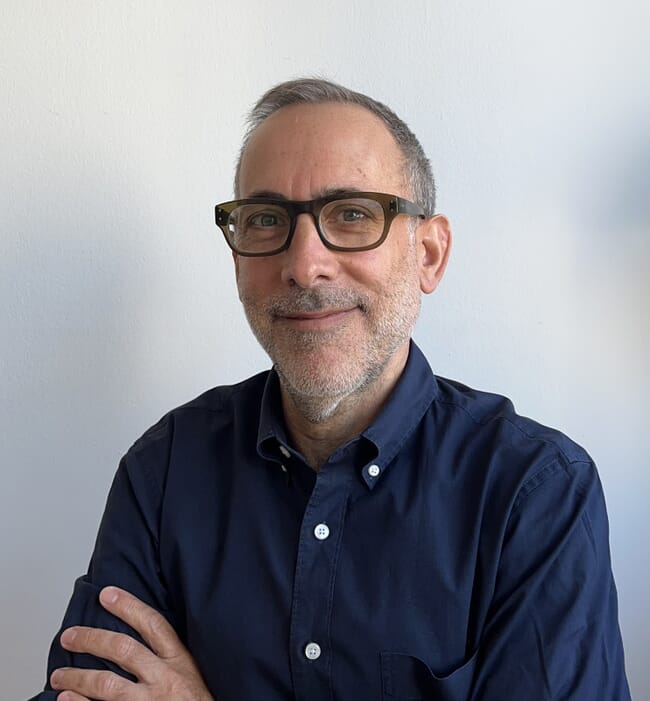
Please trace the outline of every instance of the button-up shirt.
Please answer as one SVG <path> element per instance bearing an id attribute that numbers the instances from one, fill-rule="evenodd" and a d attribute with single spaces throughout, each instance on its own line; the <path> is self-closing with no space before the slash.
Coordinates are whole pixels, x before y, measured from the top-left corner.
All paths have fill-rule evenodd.
<path id="1" fill-rule="evenodd" d="M 216 388 L 163 417 L 123 457 L 112 487 L 87 575 L 77 581 L 62 627 L 79 624 L 133 632 L 101 608 L 97 594 L 105 584 L 123 587 L 165 614 L 193 656 L 216 701 L 345 701 L 407 699 L 454 701 L 629 700 L 610 561 L 607 516 L 596 468 L 584 450 L 558 432 L 517 415 L 508 399 L 434 376 L 419 349 L 412 343 L 407 367 L 376 421 L 358 436 L 336 450 L 318 472 L 311 470 L 286 436 L 276 372 L 266 372 L 234 386 Z M 48 666 L 116 667 L 111 663 L 63 651 L 55 638 Z M 55 692 L 45 691 L 36 699 L 55 699 Z"/>

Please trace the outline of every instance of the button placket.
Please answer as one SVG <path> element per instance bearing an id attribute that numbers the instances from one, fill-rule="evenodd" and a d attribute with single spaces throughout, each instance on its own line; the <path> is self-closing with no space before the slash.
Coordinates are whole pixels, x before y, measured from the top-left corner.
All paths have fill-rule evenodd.
<path id="1" fill-rule="evenodd" d="M 304 513 L 300 533 L 294 581 L 290 635 L 291 661 L 295 695 L 297 701 L 330 701 L 330 684 L 329 675 L 331 671 L 329 639 L 328 634 L 332 609 L 333 582 L 336 577 L 339 553 L 338 543 L 343 527 L 343 522 L 353 471 L 334 468 L 320 471 Z"/>

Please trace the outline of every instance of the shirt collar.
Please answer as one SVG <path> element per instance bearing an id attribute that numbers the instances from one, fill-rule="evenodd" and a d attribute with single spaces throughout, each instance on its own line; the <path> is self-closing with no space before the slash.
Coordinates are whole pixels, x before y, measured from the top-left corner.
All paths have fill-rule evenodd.
<path id="1" fill-rule="evenodd" d="M 281 461 L 283 457 L 288 458 L 292 451 L 288 443 L 283 416 L 279 380 L 276 371 L 272 368 L 267 377 L 261 401 L 260 416 L 257 438 L 257 449 L 259 454 L 266 459 Z"/>
<path id="2" fill-rule="evenodd" d="M 368 487 L 372 489 L 382 476 L 409 436 L 418 424 L 437 394 L 437 384 L 428 362 L 416 344 L 411 340 L 406 366 L 398 382 L 378 416 L 360 436 L 373 445 L 374 458 L 362 467 L 361 474 Z M 263 458 L 280 462 L 298 453 L 288 444 L 282 409 L 278 374 L 272 369 L 268 374 L 262 398 L 257 438 L 257 451 Z"/>

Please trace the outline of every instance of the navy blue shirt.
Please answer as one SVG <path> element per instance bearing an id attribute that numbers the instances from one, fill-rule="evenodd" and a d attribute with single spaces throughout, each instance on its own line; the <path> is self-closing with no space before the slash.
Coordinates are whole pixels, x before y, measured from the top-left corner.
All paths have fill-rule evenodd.
<path id="1" fill-rule="evenodd" d="M 282 416 L 277 374 L 271 370 L 232 387 L 218 387 L 168 414 L 133 445 L 121 462 L 109 496 L 88 573 L 77 581 L 62 627 L 79 624 L 131 631 L 99 606 L 98 593 L 105 584 L 123 587 L 164 613 L 190 651 L 217 701 L 318 701 L 424 699 L 444 701 L 629 701 L 610 562 L 606 510 L 596 469 L 586 452 L 560 433 L 515 414 L 510 401 L 434 376 L 419 349 L 412 343 L 407 368 L 381 414 L 360 436 L 336 450 L 317 474 L 288 442 Z M 107 662 L 63 651 L 56 638 L 51 650 L 47 674 L 58 666 L 111 667 Z M 52 701 L 57 693 L 45 690 L 37 699 Z"/>

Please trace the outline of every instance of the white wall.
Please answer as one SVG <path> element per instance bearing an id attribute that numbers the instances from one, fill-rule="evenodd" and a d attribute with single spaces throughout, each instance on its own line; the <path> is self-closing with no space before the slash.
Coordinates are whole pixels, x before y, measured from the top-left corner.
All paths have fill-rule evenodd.
<path id="1" fill-rule="evenodd" d="M 0 387 L 0 551 L 2 556 L 0 671 L 3 698 L 24 698 L 41 687 L 48 644 L 58 625 L 74 579 L 86 566 L 107 490 L 120 455 L 161 413 L 212 385 L 237 380 L 268 364 L 245 325 L 234 293 L 230 256 L 211 220 L 213 203 L 230 197 L 233 164 L 247 107 L 273 82 L 305 74 L 324 74 L 386 101 L 412 125 L 432 158 L 439 185 L 440 208 L 452 218 L 456 238 L 450 269 L 441 289 L 427 301 L 416 336 L 439 373 L 511 395 L 522 412 L 561 428 L 588 447 L 599 465 L 609 505 L 612 547 L 629 675 L 636 700 L 650 698 L 649 496 L 647 395 L 650 391 L 648 310 L 650 239 L 650 8 L 643 0 L 439 1 L 333 0 L 329 2 L 81 1 L 37 2 L 2 0 L 0 30 Z"/>

